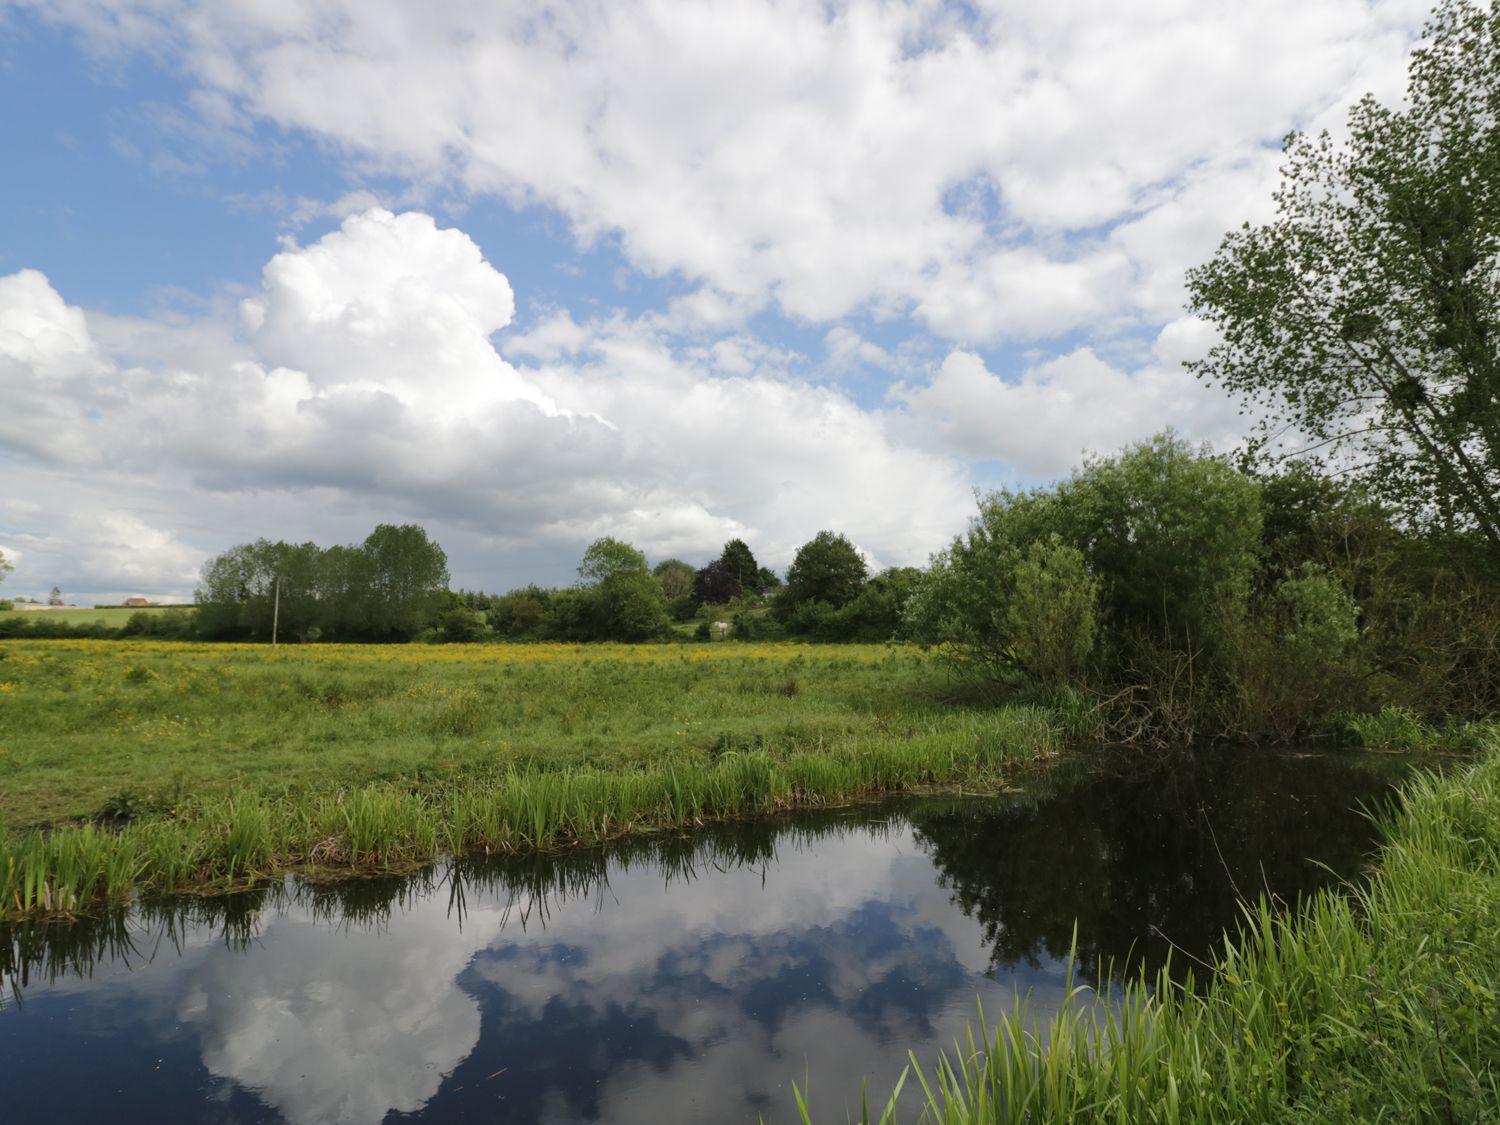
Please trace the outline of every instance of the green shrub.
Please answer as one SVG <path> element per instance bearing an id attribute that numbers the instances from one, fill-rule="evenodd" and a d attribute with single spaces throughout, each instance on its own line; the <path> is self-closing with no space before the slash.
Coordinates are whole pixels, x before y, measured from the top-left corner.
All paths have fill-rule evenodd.
<path id="1" fill-rule="evenodd" d="M 1097 624 L 1098 582 L 1088 573 L 1082 552 L 1065 544 L 1055 535 L 1032 544 L 1014 569 L 1014 593 L 1006 612 L 1006 623 L 1016 664 L 1041 685 L 1050 687 L 1081 683 L 1095 643 Z"/>

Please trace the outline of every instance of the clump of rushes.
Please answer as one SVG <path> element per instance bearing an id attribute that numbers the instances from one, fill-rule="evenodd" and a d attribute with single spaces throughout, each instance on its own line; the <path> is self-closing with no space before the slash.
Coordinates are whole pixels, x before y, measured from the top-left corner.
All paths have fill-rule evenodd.
<path id="1" fill-rule="evenodd" d="M 1057 1014 L 1041 1023 L 1020 1002 L 991 1026 L 981 1017 L 952 1051 L 925 1068 L 915 1056 L 894 1086 L 919 1090 L 918 1120 L 935 1125 L 1102 1122 L 1223 1123 L 1494 1120 L 1500 1101 L 1500 858 L 1500 741 L 1488 735 L 1487 759 L 1464 774 L 1422 777 L 1410 786 L 1399 809 L 1381 817 L 1386 839 L 1379 868 L 1363 886 L 1319 893 L 1303 910 L 1289 912 L 1265 901 L 1246 908 L 1245 924 L 1203 982 L 1174 983 L 1168 973 L 1111 986 L 1105 995 L 1074 984 Z M 876 1119 L 865 1108 L 860 1121 L 896 1122 L 899 1100 L 894 1094 Z M 804 1125 L 814 1120 L 801 1090 L 796 1096 Z"/>
<path id="2" fill-rule="evenodd" d="M 594 842 L 637 831 L 692 825 L 711 819 L 842 802 L 929 785 L 996 786 L 1009 768 L 1055 754 L 1062 743 L 1046 714 L 1026 707 L 975 714 L 918 735 L 877 737 L 828 749 L 787 753 L 726 751 L 714 759 L 669 760 L 657 769 L 613 770 L 514 768 L 497 779 L 418 791 L 391 783 L 277 796 L 242 791 L 183 805 L 171 817 L 136 819 L 114 831 L 88 824 L 31 832 L 0 844 L 0 921 L 29 916 L 67 917 L 122 903 L 135 893 L 241 888 L 298 866 L 365 872 L 409 868 L 443 857 Z"/>

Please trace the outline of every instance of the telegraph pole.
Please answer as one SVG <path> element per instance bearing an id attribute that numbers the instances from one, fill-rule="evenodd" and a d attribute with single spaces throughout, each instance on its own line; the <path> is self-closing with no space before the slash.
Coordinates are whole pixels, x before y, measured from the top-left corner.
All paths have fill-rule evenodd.
<path id="1" fill-rule="evenodd" d="M 276 575 L 274 582 L 273 623 L 272 644 L 274 649 L 277 645 L 277 632 L 279 621 L 279 599 L 280 577 Z"/>

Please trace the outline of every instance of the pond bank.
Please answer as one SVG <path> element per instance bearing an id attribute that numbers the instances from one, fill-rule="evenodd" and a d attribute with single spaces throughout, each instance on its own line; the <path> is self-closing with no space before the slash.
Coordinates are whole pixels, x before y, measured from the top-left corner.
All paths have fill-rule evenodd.
<path id="1" fill-rule="evenodd" d="M 1379 867 L 1366 884 L 1317 896 L 1301 911 L 1261 902 L 1247 911 L 1245 928 L 1213 965 L 1206 987 L 1175 984 L 1169 974 L 1132 982 L 1108 1005 L 1093 1004 L 1090 989 L 1075 989 L 1061 1010 L 1043 1025 L 1029 1023 L 1020 1006 L 991 1026 L 971 1031 L 960 1052 L 927 1066 L 915 1060 L 897 1082 L 921 1085 L 927 1119 L 961 1125 L 996 1122 L 1156 1121 L 1205 1122 L 1482 1121 L 1500 1113 L 1500 974 L 1500 746 L 1491 736 L 1481 763 L 1448 776 L 1425 775 L 1407 787 L 1400 809 L 1386 814 Z"/>
<path id="2" fill-rule="evenodd" d="M 827 750 L 788 753 L 727 750 L 709 761 L 667 761 L 654 768 L 609 771 L 588 769 L 513 770 L 494 780 L 417 789 L 393 783 L 274 797 L 250 790 L 189 804 L 175 815 L 143 818 L 110 828 L 91 823 L 38 831 L 0 843 L 0 921 L 39 916 L 65 918 L 127 902 L 133 894 L 232 891 L 296 868 L 312 868 L 325 875 L 407 870 L 446 857 L 596 842 L 638 832 L 698 825 L 709 820 L 792 808 L 835 804 L 932 785 L 993 791 L 1018 767 L 1053 756 L 1062 748 L 1063 738 L 1044 711 L 1016 706 L 974 715 L 925 734 L 869 738 Z"/>

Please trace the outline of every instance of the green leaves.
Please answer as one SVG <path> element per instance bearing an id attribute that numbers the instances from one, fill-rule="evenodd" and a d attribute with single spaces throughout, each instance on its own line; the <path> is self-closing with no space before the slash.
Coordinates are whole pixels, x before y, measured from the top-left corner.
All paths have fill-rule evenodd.
<path id="1" fill-rule="evenodd" d="M 1189 308 L 1218 328 L 1223 341 L 1189 369 L 1239 396 L 1259 414 L 1257 450 L 1264 461 L 1291 455 L 1299 444 L 1329 467 L 1360 476 L 1376 493 L 1398 504 L 1414 525 L 1442 522 L 1468 528 L 1500 548 L 1500 284 L 1500 6 L 1443 0 L 1411 60 L 1408 105 L 1392 110 L 1366 96 L 1350 112 L 1347 142 L 1295 134 L 1287 138 L 1275 220 L 1229 234 L 1212 260 L 1188 273 Z"/>
<path id="2" fill-rule="evenodd" d="M 379 525 L 360 546 L 320 547 L 314 543 L 293 544 L 263 539 L 230 548 L 205 564 L 197 594 L 199 628 L 205 637 L 270 639 L 274 623 L 281 640 L 309 639 L 317 635 L 380 640 L 408 640 L 427 627 L 445 602 L 449 577 L 445 552 L 417 525 Z"/>

